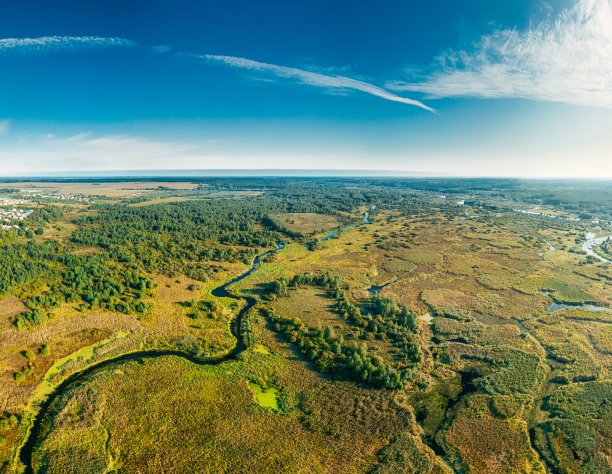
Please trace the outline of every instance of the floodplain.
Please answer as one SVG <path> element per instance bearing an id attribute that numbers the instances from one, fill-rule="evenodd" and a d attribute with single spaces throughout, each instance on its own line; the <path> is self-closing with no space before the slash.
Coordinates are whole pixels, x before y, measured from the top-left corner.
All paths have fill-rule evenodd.
<path id="1" fill-rule="evenodd" d="M 588 233 L 601 237 L 612 235 L 612 194 L 606 185 L 594 190 L 597 199 L 582 198 L 577 188 L 549 183 L 542 196 L 541 183 L 455 180 L 214 179 L 197 181 L 69 183 L 1 183 L 1 194 L 28 198 L 34 211 L 19 229 L 1 232 L 0 297 L 0 472 L 405 472 L 606 472 L 612 470 L 612 380 L 612 265 L 582 252 Z M 37 187 L 93 197 L 87 201 L 34 196 L 21 190 Z"/>

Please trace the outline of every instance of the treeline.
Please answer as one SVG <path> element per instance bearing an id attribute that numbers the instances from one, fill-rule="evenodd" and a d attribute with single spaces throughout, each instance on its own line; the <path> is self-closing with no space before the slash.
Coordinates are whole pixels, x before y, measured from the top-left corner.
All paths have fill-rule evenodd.
<path id="1" fill-rule="evenodd" d="M 353 210 L 355 205 L 360 205 L 372 198 L 364 195 L 362 191 L 339 191 L 341 199 L 330 190 L 322 196 L 310 189 L 295 196 L 286 190 L 275 195 L 245 199 L 221 199 L 155 204 L 133 208 L 122 204 L 93 204 L 89 208 L 100 211 L 97 215 L 85 217 L 76 222 L 79 226 L 70 239 L 77 244 L 101 248 L 117 261 L 139 263 L 147 271 L 170 275 L 184 274 L 193 278 L 206 280 L 210 274 L 203 262 L 237 262 L 250 263 L 261 248 L 271 247 L 278 241 L 290 238 L 301 238 L 302 234 L 290 230 L 275 214 L 285 212 L 323 212 L 337 214 L 342 210 Z"/>
<path id="2" fill-rule="evenodd" d="M 422 357 L 418 339 L 419 328 L 415 313 L 397 305 L 393 300 L 377 296 L 370 298 L 364 306 L 365 313 L 347 297 L 345 291 L 341 286 L 339 277 L 333 277 L 328 272 L 318 275 L 295 275 L 292 279 L 280 278 L 269 285 L 268 298 L 288 296 L 290 289 L 302 286 L 316 286 L 326 288 L 330 295 L 337 300 L 335 308 L 349 324 L 361 328 L 365 335 L 365 340 L 385 339 L 401 350 L 401 362 L 394 365 L 385 363 L 381 357 L 369 353 L 366 344 L 357 345 L 354 341 L 346 342 L 341 334 L 336 335 L 333 328 L 319 329 L 309 328 L 298 318 L 281 317 L 269 309 L 263 310 L 264 314 L 277 330 L 291 342 L 296 344 L 303 355 L 315 364 L 316 369 L 339 379 L 352 380 L 380 388 L 395 389 L 400 388 L 413 378 L 413 370 Z"/>
<path id="3" fill-rule="evenodd" d="M 42 206 L 44 207 L 35 208 L 32 213 L 27 219 L 24 223 L 27 227 L 43 227 L 47 224 L 56 221 L 61 218 L 64 214 L 61 208 L 57 206 Z"/>

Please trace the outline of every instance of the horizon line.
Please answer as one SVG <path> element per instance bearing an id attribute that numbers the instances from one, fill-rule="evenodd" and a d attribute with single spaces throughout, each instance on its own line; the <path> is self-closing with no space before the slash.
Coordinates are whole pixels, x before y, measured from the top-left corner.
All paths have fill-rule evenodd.
<path id="1" fill-rule="evenodd" d="M 310 169 L 288 168 L 230 168 L 226 169 L 145 169 L 123 170 L 82 170 L 60 171 L 24 172 L 4 175 L 0 174 L 0 181 L 6 181 L 12 179 L 22 179 L 33 180 L 38 178 L 43 179 L 114 178 L 201 178 L 210 177 L 221 178 L 225 177 L 258 178 L 297 178 L 301 177 L 308 178 L 340 177 L 348 178 L 423 178 L 460 179 L 524 179 L 547 180 L 598 180 L 603 181 L 612 180 L 612 177 L 592 176 L 577 177 L 573 176 L 528 176 L 506 175 L 457 175 L 449 173 L 384 169 Z"/>

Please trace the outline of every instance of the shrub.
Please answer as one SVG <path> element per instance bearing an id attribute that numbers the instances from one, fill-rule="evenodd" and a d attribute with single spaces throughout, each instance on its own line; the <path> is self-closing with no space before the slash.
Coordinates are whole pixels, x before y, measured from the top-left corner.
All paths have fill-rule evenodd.
<path id="1" fill-rule="evenodd" d="M 33 361 L 36 359 L 36 354 L 32 351 L 28 350 L 24 350 L 26 351 L 23 351 L 23 354 L 28 360 Z"/>

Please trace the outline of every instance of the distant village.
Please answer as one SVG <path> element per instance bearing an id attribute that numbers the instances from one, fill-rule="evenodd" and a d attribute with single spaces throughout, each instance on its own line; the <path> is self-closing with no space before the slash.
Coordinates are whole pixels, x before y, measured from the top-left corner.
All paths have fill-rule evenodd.
<path id="1" fill-rule="evenodd" d="M 88 203 L 92 201 L 92 197 L 79 194 L 59 194 L 55 193 L 43 194 L 40 190 L 36 189 L 21 189 L 20 193 L 29 195 L 29 196 L 37 198 L 50 199 L 61 200 L 74 201 Z"/>
<path id="2" fill-rule="evenodd" d="M 5 230 L 21 228 L 13 222 L 17 221 L 23 221 L 34 211 L 31 209 L 18 209 L 13 207 L 12 209 L 0 209 L 0 227 Z M 22 199 L 4 198 L 0 198 L 0 206 L 13 206 L 26 204 L 31 201 Z"/>

